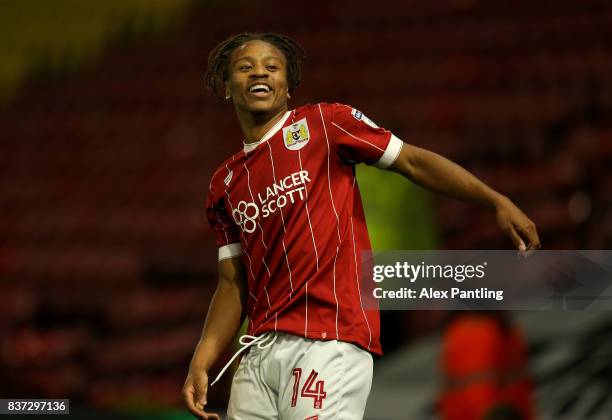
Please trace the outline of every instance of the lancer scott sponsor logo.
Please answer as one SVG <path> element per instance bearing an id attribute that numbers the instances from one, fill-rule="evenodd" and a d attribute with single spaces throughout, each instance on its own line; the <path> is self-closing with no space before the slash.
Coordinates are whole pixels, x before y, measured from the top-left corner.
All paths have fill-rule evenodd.
<path id="1" fill-rule="evenodd" d="M 244 232 L 253 233 L 257 226 L 257 220 L 259 217 L 266 218 L 275 213 L 287 205 L 291 205 L 306 198 L 306 185 L 311 181 L 309 177 L 308 171 L 297 171 L 279 180 L 275 183 L 267 187 L 262 191 L 256 193 L 255 202 L 240 201 L 236 206 L 232 212 L 233 219 L 241 228 Z"/>

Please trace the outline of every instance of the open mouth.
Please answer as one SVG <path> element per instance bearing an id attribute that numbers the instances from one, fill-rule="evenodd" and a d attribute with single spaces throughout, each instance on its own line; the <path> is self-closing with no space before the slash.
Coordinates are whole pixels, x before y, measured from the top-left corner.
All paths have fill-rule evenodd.
<path id="1" fill-rule="evenodd" d="M 252 85 L 248 90 L 248 92 L 254 95 L 260 97 L 264 97 L 269 95 L 272 91 L 272 89 L 268 85 L 260 83 L 259 83 Z"/>

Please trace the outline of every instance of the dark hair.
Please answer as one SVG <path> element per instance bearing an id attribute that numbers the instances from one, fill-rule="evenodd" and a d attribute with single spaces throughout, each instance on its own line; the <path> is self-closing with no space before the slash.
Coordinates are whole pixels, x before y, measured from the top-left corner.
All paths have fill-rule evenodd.
<path id="1" fill-rule="evenodd" d="M 205 77 L 206 87 L 223 100 L 224 96 L 220 91 L 220 87 L 229 77 L 227 69 L 232 52 L 238 47 L 252 40 L 259 40 L 267 42 L 273 45 L 283 53 L 287 62 L 287 74 L 288 90 L 291 94 L 299 85 L 301 81 L 301 64 L 305 57 L 305 51 L 298 43 L 289 37 L 284 35 L 273 33 L 253 33 L 245 32 L 231 37 L 220 43 L 211 51 L 208 57 L 208 65 Z"/>

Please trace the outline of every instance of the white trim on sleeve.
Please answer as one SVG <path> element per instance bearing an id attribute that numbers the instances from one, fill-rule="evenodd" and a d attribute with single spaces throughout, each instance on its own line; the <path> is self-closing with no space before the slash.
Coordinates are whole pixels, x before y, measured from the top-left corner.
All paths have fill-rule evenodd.
<path id="1" fill-rule="evenodd" d="M 385 169 L 392 165 L 398 157 L 400 152 L 402 148 L 403 142 L 398 138 L 395 135 L 391 134 L 391 137 L 387 147 L 383 154 L 378 161 L 372 165 L 381 169 Z"/>
<path id="2" fill-rule="evenodd" d="M 238 256 L 242 254 L 242 250 L 241 243 L 231 243 L 233 244 L 224 245 L 218 249 L 218 261 Z"/>

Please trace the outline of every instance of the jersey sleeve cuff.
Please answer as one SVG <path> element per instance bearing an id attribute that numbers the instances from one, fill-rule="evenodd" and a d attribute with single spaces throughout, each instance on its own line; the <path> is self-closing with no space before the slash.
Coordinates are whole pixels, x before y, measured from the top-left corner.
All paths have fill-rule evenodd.
<path id="1" fill-rule="evenodd" d="M 224 260 L 230 258 L 241 255 L 242 253 L 242 248 L 240 243 L 234 243 L 222 246 L 218 249 L 218 261 Z"/>
<path id="2" fill-rule="evenodd" d="M 403 144 L 402 140 L 401 140 L 391 133 L 391 137 L 386 149 L 383 154 L 378 161 L 374 163 L 374 166 L 381 169 L 385 169 L 392 165 L 398 157 L 401 150 Z"/>

